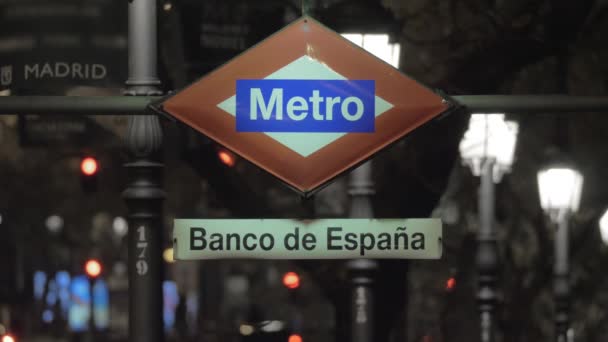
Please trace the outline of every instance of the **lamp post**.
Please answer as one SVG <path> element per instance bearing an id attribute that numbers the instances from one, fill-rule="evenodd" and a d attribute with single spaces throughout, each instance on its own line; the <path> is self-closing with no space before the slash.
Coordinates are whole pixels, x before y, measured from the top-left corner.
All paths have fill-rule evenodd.
<path id="1" fill-rule="evenodd" d="M 162 142 L 162 130 L 157 116 L 151 115 L 129 116 L 126 143 L 135 159 L 125 165 L 129 184 L 122 194 L 129 211 L 128 217 L 129 291 L 129 342 L 160 342 L 164 340 L 162 317 L 163 304 L 162 289 L 162 206 L 165 194 L 162 188 L 162 174 L 163 164 L 156 161 Z M 128 5 L 129 17 L 129 35 L 128 40 L 129 62 L 129 77 L 126 83 L 125 96 L 161 96 L 160 83 L 157 73 L 157 0 L 130 0 Z"/>
<path id="2" fill-rule="evenodd" d="M 500 181 L 504 173 L 510 171 L 512 165 L 518 130 L 517 123 L 504 120 L 504 114 L 472 114 L 468 129 L 459 145 L 462 161 L 471 168 L 473 174 L 480 177 L 479 208 L 480 227 L 478 231 L 477 242 L 476 266 L 478 275 L 478 282 L 477 297 L 480 316 L 481 342 L 494 342 L 494 315 L 497 298 L 496 282 L 499 265 L 496 233 L 494 227 L 494 184 Z"/>
<path id="3" fill-rule="evenodd" d="M 351 324 L 350 341 L 355 342 L 371 342 L 374 340 L 373 293 L 373 276 L 378 267 L 377 261 L 368 259 L 354 259 L 347 262 L 348 273 L 351 284 Z M 349 194 L 351 198 L 349 217 L 354 218 L 373 218 L 373 211 L 371 197 L 374 193 L 374 187 L 371 174 L 372 170 L 372 165 L 370 160 L 353 171 L 350 176 L 349 183 Z"/>
<path id="4" fill-rule="evenodd" d="M 356 0 L 354 1 L 341 1 L 323 11 L 320 19 L 330 25 L 345 38 L 393 66 L 399 68 L 400 50 L 400 45 L 393 41 L 398 33 L 400 26 L 391 12 L 382 6 L 378 0 Z M 378 268 L 377 261 L 368 259 L 354 259 L 346 263 L 351 286 L 350 309 L 351 314 L 350 325 L 350 341 L 355 342 L 372 342 L 374 338 L 374 319 L 373 290 L 374 274 Z M 368 161 L 353 171 L 350 176 L 349 183 L 349 194 L 351 198 L 349 217 L 354 218 L 373 218 L 373 213 L 371 197 L 374 193 L 374 186 L 372 178 L 372 162 Z"/>
<path id="5" fill-rule="evenodd" d="M 557 342 L 565 342 L 573 340 L 569 328 L 569 301 L 570 297 L 569 270 L 569 235 L 568 224 L 571 214 L 578 210 L 583 182 L 583 176 L 568 163 L 557 163 L 538 172 L 538 182 L 541 205 L 553 223 L 557 226 L 554 242 L 554 282 L 553 287 L 555 303 L 555 336 Z"/>
<path id="6" fill-rule="evenodd" d="M 342 36 L 396 68 L 399 68 L 400 50 L 400 44 L 396 41 L 401 32 L 401 23 L 394 15 L 391 11 L 383 6 L 380 0 L 342 0 L 336 2 L 329 6 L 318 11 L 318 17 L 320 21 L 326 24 L 334 30 L 342 34 Z"/>
<path id="7" fill-rule="evenodd" d="M 400 45 L 394 41 L 400 26 L 390 11 L 385 8 L 376 0 L 357 0 L 355 1 L 341 1 L 328 8 L 324 9 L 320 16 L 321 21 L 328 23 L 331 27 L 353 43 L 382 59 L 397 69 L 399 65 L 400 51 Z M 374 337 L 373 296 L 372 288 L 373 276 L 378 267 L 377 261 L 366 259 L 357 259 L 346 262 L 351 286 L 351 326 L 350 339 L 354 342 L 372 342 Z M 371 197 L 374 193 L 371 171 L 373 167 L 370 160 L 351 173 L 349 184 L 349 193 L 351 197 L 350 218 L 373 218 L 373 213 L 371 202 Z"/>

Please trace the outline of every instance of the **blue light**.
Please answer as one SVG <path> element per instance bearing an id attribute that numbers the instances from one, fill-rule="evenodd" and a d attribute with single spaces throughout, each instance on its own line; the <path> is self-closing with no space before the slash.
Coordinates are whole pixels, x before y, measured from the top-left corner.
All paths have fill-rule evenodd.
<path id="1" fill-rule="evenodd" d="M 34 294 L 34 298 L 40 300 L 43 298 L 47 279 L 46 273 L 42 271 L 37 271 L 34 273 L 33 280 L 34 284 L 33 285 Z"/>
<path id="2" fill-rule="evenodd" d="M 179 303 L 179 296 L 176 283 L 172 281 L 163 281 L 163 315 L 164 325 L 165 331 L 170 331 L 174 327 L 175 323 L 175 313 L 177 306 Z"/>
<path id="3" fill-rule="evenodd" d="M 106 330 L 109 326 L 109 293 L 108 288 L 106 284 L 102 279 L 98 279 L 93 286 L 93 301 L 94 307 L 93 316 L 95 327 L 100 330 Z"/>
<path id="4" fill-rule="evenodd" d="M 63 288 L 65 289 L 60 289 L 59 293 L 60 305 L 62 317 L 67 318 L 70 306 L 70 296 L 69 289 Z"/>
<path id="5" fill-rule="evenodd" d="M 56 273 L 55 280 L 59 288 L 68 288 L 70 284 L 70 276 L 68 272 L 66 271 L 60 271 Z"/>
<path id="6" fill-rule="evenodd" d="M 54 280 L 50 280 L 49 282 L 47 295 L 46 297 L 46 301 L 47 305 L 52 306 L 56 305 L 57 299 L 57 287 Z"/>
<path id="7" fill-rule="evenodd" d="M 51 324 L 54 319 L 54 313 L 49 309 L 45 309 L 42 315 L 42 318 L 43 322 L 49 324 L 50 322 Z"/>
<path id="8" fill-rule="evenodd" d="M 87 331 L 91 314 L 90 305 L 91 297 L 89 281 L 86 276 L 77 276 L 72 279 L 70 287 L 71 297 L 71 303 L 68 316 L 68 323 L 71 331 L 78 332 Z"/>

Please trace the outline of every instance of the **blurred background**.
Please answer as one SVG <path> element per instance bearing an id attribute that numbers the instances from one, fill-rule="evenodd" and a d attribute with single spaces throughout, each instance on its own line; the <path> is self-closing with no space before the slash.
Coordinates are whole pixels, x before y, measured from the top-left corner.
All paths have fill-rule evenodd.
<path id="1" fill-rule="evenodd" d="M 124 144 L 127 119 L 123 116 L 40 116 L 32 114 L 0 116 L 0 336 L 20 341 L 127 340 L 128 320 L 127 235 L 126 207 L 120 196 L 126 185 L 124 165 L 129 159 Z M 349 324 L 349 281 L 345 261 L 223 261 L 173 262 L 171 236 L 173 218 L 260 218 L 347 217 L 350 205 L 348 176 L 341 177 L 316 195 L 311 206 L 271 176 L 180 123 L 163 120 L 164 206 L 164 327 L 168 341 L 345 341 Z M 315 18 L 427 86 L 451 94 L 540 94 L 607 95 L 608 49 L 603 38 L 608 34 L 608 1 L 598 0 L 444 0 L 318 0 L 305 2 Z M 495 225 L 500 265 L 493 272 L 497 297 L 495 308 L 498 341 L 537 341 L 553 339 L 555 298 L 553 294 L 556 224 L 569 220 L 570 325 L 578 341 L 603 341 L 608 331 L 608 278 L 602 270 L 608 256 L 599 222 L 608 206 L 608 188 L 600 182 L 608 171 L 608 119 L 604 113 L 546 114 L 505 113 L 503 118 L 518 125 L 511 149 L 514 157 L 505 161 L 495 181 Z M 444 257 L 438 261 L 381 260 L 374 275 L 375 341 L 479 341 L 479 313 L 476 248 L 481 226 L 479 220 L 480 152 L 474 148 L 463 148 L 470 116 L 457 112 L 427 124 L 373 158 L 373 216 L 381 218 L 440 217 L 444 224 Z M 0 0 L 0 95 L 120 95 L 127 77 L 127 1 L 115 0 Z M 179 90 L 301 16 L 302 1 L 192 0 L 159 0 L 159 68 L 164 91 Z M 566 156 L 578 173 L 574 182 L 581 185 L 580 199 L 561 216 L 542 210 L 537 174 L 558 156 Z M 569 185 L 559 180 L 548 188 L 566 189 Z"/>

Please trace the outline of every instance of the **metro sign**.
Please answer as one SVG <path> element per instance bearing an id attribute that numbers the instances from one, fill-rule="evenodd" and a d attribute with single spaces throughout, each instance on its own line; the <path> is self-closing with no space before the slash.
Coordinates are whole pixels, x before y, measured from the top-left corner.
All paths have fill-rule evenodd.
<path id="1" fill-rule="evenodd" d="M 363 162 L 382 149 L 433 118 L 449 110 L 451 106 L 447 100 L 401 73 L 396 69 L 309 17 L 303 17 L 211 73 L 156 105 L 156 109 L 170 115 L 187 124 L 272 174 L 304 195 L 309 195 L 336 177 Z"/>

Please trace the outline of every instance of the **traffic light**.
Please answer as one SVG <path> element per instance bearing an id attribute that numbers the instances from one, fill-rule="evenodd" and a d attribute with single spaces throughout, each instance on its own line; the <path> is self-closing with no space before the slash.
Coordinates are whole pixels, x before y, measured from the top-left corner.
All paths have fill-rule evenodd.
<path id="1" fill-rule="evenodd" d="M 446 287 L 445 287 L 448 292 L 450 292 L 454 289 L 456 285 L 456 281 L 455 277 L 450 277 L 446 282 Z"/>
<path id="2" fill-rule="evenodd" d="M 300 276 L 295 272 L 288 272 L 284 274 L 283 278 L 283 282 L 284 286 L 291 290 L 294 290 L 300 287 Z"/>
<path id="3" fill-rule="evenodd" d="M 301 336 L 297 334 L 291 334 L 288 338 L 288 342 L 303 342 L 303 340 Z"/>
<path id="4" fill-rule="evenodd" d="M 80 167 L 80 172 L 82 188 L 84 192 L 93 192 L 97 190 L 97 176 L 99 168 L 98 161 L 94 157 L 88 156 L 81 160 Z"/>
<path id="5" fill-rule="evenodd" d="M 2 340 L 0 341 L 5 342 L 16 342 L 15 338 L 11 335 L 9 334 L 5 334 L 7 335 L 2 336 Z"/>
<path id="6" fill-rule="evenodd" d="M 102 270 L 102 266 L 100 262 L 98 260 L 94 259 L 89 259 L 85 264 L 85 271 L 87 275 L 91 278 L 96 278 L 101 274 Z"/>

